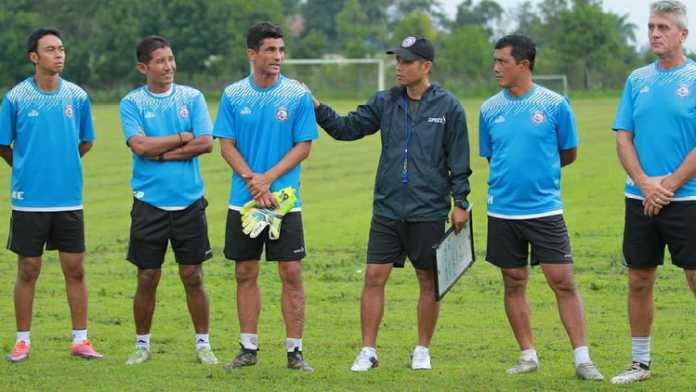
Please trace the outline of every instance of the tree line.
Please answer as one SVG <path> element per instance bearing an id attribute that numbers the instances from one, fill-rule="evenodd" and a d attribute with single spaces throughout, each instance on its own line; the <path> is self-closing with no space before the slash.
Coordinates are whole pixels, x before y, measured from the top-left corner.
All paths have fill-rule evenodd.
<path id="1" fill-rule="evenodd" d="M 421 35 L 433 40 L 438 52 L 432 79 L 461 94 L 485 93 L 495 88 L 491 76 L 492 42 L 506 33 L 517 32 L 531 36 L 538 44 L 537 73 L 566 74 L 573 89 L 619 89 L 628 72 L 637 66 L 651 60 L 650 55 L 636 48 L 636 26 L 629 22 L 627 16 L 604 11 L 601 0 L 543 0 L 539 2 L 522 1 L 513 9 L 504 9 L 494 0 L 462 0 L 455 15 L 446 15 L 439 0 L 168 0 L 147 2 L 134 0 L 0 0 L 0 37 L 5 47 L 0 53 L 0 86 L 9 87 L 33 71 L 26 57 L 25 38 L 37 26 L 55 27 L 64 32 L 68 58 L 65 73 L 66 77 L 106 97 L 116 98 L 143 81 L 135 68 L 135 47 L 143 36 L 157 34 L 165 36 L 172 42 L 177 60 L 177 79 L 211 92 L 249 72 L 249 66 L 245 54 L 245 35 L 248 28 L 257 21 L 268 20 L 283 26 L 286 33 L 287 55 L 292 58 L 313 58 L 335 56 L 351 58 L 382 57 L 385 49 L 397 45 L 404 36 Z"/>

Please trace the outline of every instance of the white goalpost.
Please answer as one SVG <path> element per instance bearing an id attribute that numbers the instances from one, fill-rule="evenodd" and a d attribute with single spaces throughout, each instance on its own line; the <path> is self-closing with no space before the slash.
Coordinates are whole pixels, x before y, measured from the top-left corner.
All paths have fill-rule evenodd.
<path id="1" fill-rule="evenodd" d="M 568 83 L 567 76 L 562 74 L 548 74 L 546 75 L 534 75 L 533 78 L 536 81 L 559 81 L 563 87 L 561 92 L 563 96 L 568 97 Z"/>

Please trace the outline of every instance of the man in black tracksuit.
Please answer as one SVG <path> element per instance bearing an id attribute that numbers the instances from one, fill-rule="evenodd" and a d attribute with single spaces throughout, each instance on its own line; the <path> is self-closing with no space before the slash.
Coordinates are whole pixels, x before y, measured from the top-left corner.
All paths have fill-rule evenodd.
<path id="1" fill-rule="evenodd" d="M 365 371 L 377 366 L 376 339 L 384 308 L 384 287 L 393 266 L 403 267 L 407 255 L 415 268 L 420 288 L 418 311 L 419 342 L 412 355 L 412 369 L 432 369 L 428 348 L 438 318 L 439 305 L 435 300 L 434 274 L 435 254 L 433 247 L 443 236 L 450 206 L 454 203 L 451 220 L 456 231 L 460 230 L 469 218 L 467 196 L 470 190 L 468 179 L 470 175 L 468 134 L 464 110 L 456 97 L 440 87 L 430 84 L 429 75 L 434 57 L 433 45 L 425 38 L 408 37 L 402 41 L 401 46 L 386 53 L 396 55 L 396 74 L 399 85 L 389 90 L 377 92 L 367 103 L 345 117 L 339 116 L 329 107 L 314 99 L 317 121 L 329 135 L 338 140 L 356 140 L 381 130 L 382 149 L 375 184 L 373 211 L 367 254 L 367 265 L 361 303 L 361 314 L 363 347 L 352 365 L 352 371 Z"/>

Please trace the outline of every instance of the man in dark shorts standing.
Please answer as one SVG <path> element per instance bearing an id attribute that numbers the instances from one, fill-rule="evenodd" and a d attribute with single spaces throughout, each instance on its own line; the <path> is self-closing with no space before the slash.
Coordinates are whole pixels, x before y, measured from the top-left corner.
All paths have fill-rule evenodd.
<path id="1" fill-rule="evenodd" d="M 66 56 L 60 32 L 49 29 L 37 29 L 28 38 L 28 57 L 35 67 L 35 75 L 28 77 L 13 88 L 4 97 L 0 114 L 0 155 L 12 169 L 11 188 L 12 218 L 7 248 L 18 255 L 18 270 L 14 292 L 17 333 L 16 344 L 7 359 L 11 362 L 21 362 L 29 357 L 31 349 L 30 331 L 35 287 L 41 268 L 44 246 L 49 250 L 58 250 L 65 281 L 73 328 L 71 351 L 73 355 L 89 359 L 101 358 L 87 338 L 87 311 L 88 295 L 84 272 L 84 255 L 85 249 L 82 195 L 83 183 L 81 159 L 93 146 L 95 136 L 89 97 L 83 89 L 59 76 L 64 67 Z"/>
<path id="2" fill-rule="evenodd" d="M 628 268 L 628 309 L 632 346 L 632 360 L 630 365 L 610 381 L 615 384 L 626 384 L 641 381 L 650 377 L 651 353 L 651 330 L 654 313 L 653 288 L 657 275 L 657 267 L 663 264 L 665 244 L 669 248 L 673 264 L 683 269 L 690 289 L 696 295 L 696 178 L 696 63 L 685 56 L 683 44 L 688 35 L 687 10 L 685 5 L 677 1 L 659 1 L 652 4 L 648 27 L 651 49 L 658 61 L 633 71 L 626 82 L 613 128 L 616 134 L 618 156 L 628 176 L 625 187 L 625 222 L 623 244 L 624 261 Z"/>
<path id="3" fill-rule="evenodd" d="M 399 47 L 386 53 L 396 55 L 396 70 L 398 86 L 377 93 L 367 103 L 345 117 L 339 116 L 328 106 L 314 99 L 318 123 L 336 140 L 357 140 L 381 130 L 382 148 L 374 191 L 373 213 L 367 251 L 367 265 L 361 303 L 362 348 L 351 367 L 351 371 L 367 371 L 378 366 L 376 344 L 378 329 L 384 312 L 384 288 L 393 267 L 403 267 L 407 256 L 415 268 L 420 290 L 417 312 L 418 318 L 418 342 L 411 356 L 411 368 L 415 370 L 428 370 L 432 368 L 429 348 L 439 313 L 439 304 L 436 300 L 434 279 L 435 251 L 433 247 L 443 236 L 449 209 L 453 202 L 452 223 L 456 230 L 460 230 L 468 219 L 468 201 L 470 168 L 468 135 L 464 111 L 457 98 L 439 86 L 431 84 L 429 78 L 435 55 L 431 42 L 425 38 L 406 37 Z"/>
<path id="4" fill-rule="evenodd" d="M 127 360 L 127 365 L 138 365 L 150 358 L 150 329 L 156 301 L 156 292 L 167 247 L 170 240 L 179 266 L 179 274 L 186 291 L 187 304 L 195 330 L 195 347 L 198 360 L 204 364 L 216 364 L 217 360 L 210 347 L 208 330 L 209 324 L 209 305 L 203 282 L 202 263 L 212 257 L 212 250 L 209 244 L 205 211 L 207 203 L 204 197 L 204 186 L 199 167 L 198 156 L 212 151 L 212 125 L 206 102 L 202 94 L 196 89 L 174 83 L 176 64 L 171 44 L 159 35 L 143 38 L 137 48 L 137 68 L 147 79 L 147 84 L 132 91 L 122 99 L 120 106 L 121 122 L 125 138 L 133 154 L 133 174 L 131 184 L 134 198 L 132 207 L 130 236 L 127 259 L 138 268 L 138 285 L 134 300 L 134 316 L 136 328 L 136 350 Z"/>
<path id="5" fill-rule="evenodd" d="M 310 372 L 314 371 L 303 358 L 304 296 L 301 259 L 305 257 L 304 237 L 301 213 L 300 182 L 300 163 L 309 156 L 312 141 L 318 137 L 317 127 L 310 95 L 302 84 L 281 74 L 280 69 L 285 53 L 283 31 L 277 26 L 265 21 L 252 26 L 247 35 L 247 55 L 252 64 L 252 74 L 226 88 L 222 95 L 213 136 L 220 139 L 222 155 L 233 171 L 226 230 L 225 257 L 235 262 L 241 352 L 231 361 L 223 366 L 228 370 L 256 364 L 258 348 L 258 320 L 261 306 L 260 293 L 257 281 L 260 267 L 259 262 L 265 244 L 266 260 L 276 261 L 282 284 L 282 308 L 286 329 L 287 366 L 291 369 Z M 277 201 L 272 194 L 288 187 L 294 188 L 297 203 L 283 218 L 279 239 L 269 238 L 268 228 L 253 238 L 243 233 L 241 211 L 245 204 L 253 200 L 258 208 L 277 208 Z"/>
<path id="6" fill-rule="evenodd" d="M 539 264 L 556 297 L 561 319 L 572 344 L 576 376 L 581 379 L 602 380 L 602 376 L 591 361 L 587 344 L 583 304 L 575 286 L 570 242 L 564 221 L 560 188 L 562 167 L 570 164 L 575 160 L 578 140 L 574 116 L 567 99 L 532 82 L 532 75 L 536 53 L 535 45 L 528 37 L 513 35 L 504 37 L 496 43 L 494 55 L 494 72 L 499 85 L 503 90 L 486 101 L 481 107 L 479 125 L 480 155 L 488 159 L 489 165 L 487 260 L 501 269 L 505 289 L 504 302 L 507 316 L 521 351 L 517 364 L 506 371 L 510 374 L 526 373 L 537 370 L 539 362 L 533 343 L 530 321 L 530 309 L 526 295 L 529 272 L 528 261 L 528 250 L 531 244 L 532 265 Z"/>

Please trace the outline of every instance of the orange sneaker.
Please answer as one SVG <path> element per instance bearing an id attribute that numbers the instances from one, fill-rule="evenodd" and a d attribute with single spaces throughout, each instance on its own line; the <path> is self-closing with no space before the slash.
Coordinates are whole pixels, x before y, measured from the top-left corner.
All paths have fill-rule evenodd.
<path id="1" fill-rule="evenodd" d="M 26 360 L 29 356 L 31 349 L 29 344 L 23 340 L 19 340 L 21 341 L 17 342 L 12 351 L 6 358 L 9 362 L 14 363 L 18 363 Z"/>
<path id="2" fill-rule="evenodd" d="M 71 348 L 71 352 L 73 356 L 75 356 L 87 359 L 101 359 L 103 356 L 97 352 L 96 352 L 91 343 L 87 338 L 78 344 L 72 344 Z"/>

